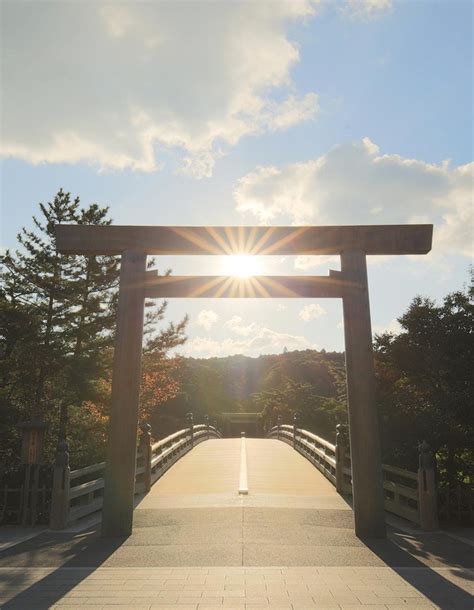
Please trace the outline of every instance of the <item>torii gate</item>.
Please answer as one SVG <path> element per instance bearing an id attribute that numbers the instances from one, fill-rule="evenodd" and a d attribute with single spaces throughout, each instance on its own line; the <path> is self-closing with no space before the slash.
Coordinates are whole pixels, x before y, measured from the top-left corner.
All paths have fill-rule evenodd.
<path id="1" fill-rule="evenodd" d="M 372 337 L 366 263 L 366 255 L 421 255 L 431 251 L 433 225 L 330 226 L 322 227 L 210 227 L 57 225 L 56 230 L 58 252 L 70 255 L 121 255 L 120 285 L 113 371 L 112 400 L 107 457 L 102 529 L 102 536 L 127 536 L 132 532 L 139 394 L 143 331 L 144 301 L 148 298 L 342 298 L 343 306 L 355 532 L 358 537 L 385 537 L 384 501 L 372 347 Z M 329 276 L 257 276 L 248 278 L 200 276 L 178 276 L 158 277 L 155 271 L 146 271 L 146 255 L 226 255 L 239 254 L 262 255 L 341 255 L 341 271 L 330 271 Z"/>

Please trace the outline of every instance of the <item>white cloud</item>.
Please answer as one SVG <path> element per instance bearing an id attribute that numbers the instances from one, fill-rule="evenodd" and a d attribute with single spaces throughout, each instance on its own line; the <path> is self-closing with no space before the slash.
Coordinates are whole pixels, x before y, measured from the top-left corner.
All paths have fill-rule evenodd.
<path id="1" fill-rule="evenodd" d="M 195 337 L 188 341 L 180 351 L 187 356 L 202 357 L 223 356 L 239 354 L 254 356 L 261 354 L 281 353 L 285 347 L 290 350 L 318 349 L 315 345 L 302 336 L 278 332 L 256 323 L 246 324 L 240 316 L 234 316 L 224 324 L 224 328 L 231 332 L 235 336 L 228 337 L 221 341 L 206 337 Z"/>
<path id="2" fill-rule="evenodd" d="M 401 325 L 396 319 L 392 319 L 388 324 L 384 325 L 374 325 L 372 329 L 374 335 L 376 334 L 380 335 L 385 333 L 389 333 L 398 334 L 401 332 Z"/>
<path id="3" fill-rule="evenodd" d="M 291 70 L 299 60 L 298 46 L 288 38 L 286 29 L 294 21 L 303 21 L 314 16 L 316 1 L 310 0 L 290 2 L 147 2 L 7 2 L 3 4 L 2 83 L 3 97 L 2 154 L 23 159 L 33 163 L 86 161 L 107 170 L 129 168 L 147 171 L 158 169 L 157 154 L 173 148 L 179 152 L 184 171 L 199 177 L 211 175 L 216 159 L 245 136 L 268 130 L 280 130 L 313 118 L 318 110 L 317 95 L 311 91 L 298 96 L 293 93 Z"/>
<path id="4" fill-rule="evenodd" d="M 204 327 L 205 329 L 209 331 L 218 319 L 218 315 L 212 310 L 201 310 L 198 314 L 196 323 L 200 326 Z"/>
<path id="5" fill-rule="evenodd" d="M 260 167 L 240 179 L 234 193 L 237 211 L 256 217 L 261 223 L 326 224 L 389 224 L 427 222 L 435 224 L 433 252 L 470 255 L 472 248 L 472 202 L 474 163 L 453 168 L 447 162 L 437 165 L 396 155 L 381 154 L 377 145 L 366 138 L 359 142 L 341 144 L 318 158 L 281 167 Z M 309 260 L 300 258 L 298 262 L 299 268 L 309 268 Z"/>
<path id="6" fill-rule="evenodd" d="M 379 17 L 389 10 L 393 7 L 393 0 L 345 0 L 345 2 L 338 8 L 342 15 L 351 19 L 367 20 L 371 20 Z"/>
<path id="7" fill-rule="evenodd" d="M 248 325 L 245 325 L 242 318 L 239 316 L 234 316 L 226 322 L 223 327 L 240 336 L 247 336 L 258 331 L 259 327 L 256 323 L 252 323 Z"/>
<path id="8" fill-rule="evenodd" d="M 256 356 L 260 354 L 264 354 L 281 353 L 285 347 L 289 350 L 317 349 L 317 347 L 309 342 L 305 337 L 283 333 L 279 333 L 270 329 L 261 326 L 257 332 L 253 337 L 243 339 L 227 338 L 222 341 L 201 337 L 195 337 L 187 342 L 180 352 L 187 356 L 200 357 L 224 356 L 240 354 L 251 356 Z"/>
<path id="9" fill-rule="evenodd" d="M 327 313 L 325 309 L 320 305 L 318 304 L 308 304 L 301 309 L 298 314 L 301 319 L 305 321 L 309 321 L 323 316 Z"/>

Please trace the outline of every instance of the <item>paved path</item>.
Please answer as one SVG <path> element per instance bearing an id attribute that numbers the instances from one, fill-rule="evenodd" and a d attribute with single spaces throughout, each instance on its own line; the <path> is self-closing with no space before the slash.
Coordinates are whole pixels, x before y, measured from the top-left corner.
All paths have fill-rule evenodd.
<path id="1" fill-rule="evenodd" d="M 126 539 L 100 539 L 96 530 L 79 533 L 43 533 L 32 539 L 0 552 L 0 607 L 5 608 L 112 608 L 116 607 L 194 609 L 216 608 L 348 608 L 474 608 L 468 587 L 473 548 L 441 533 L 413 535 L 390 527 L 389 540 L 364 542 L 354 536 L 351 507 L 335 492 L 334 487 L 306 460 L 280 441 L 247 439 L 246 443 L 249 495 L 238 495 L 241 439 L 211 441 L 200 444 L 169 470 L 139 503 L 135 511 L 133 535 Z"/>
<path id="2" fill-rule="evenodd" d="M 424 570 L 413 568 L 300 568 L 224 568 L 101 568 L 94 570 L 84 568 L 54 569 L 0 570 L 0 576 L 5 582 L 3 590 L 14 599 L 1 608 L 29 610 L 55 607 L 59 610 L 110 610 L 127 608 L 131 610 L 214 610 L 220 609 L 285 610 L 363 610 L 426 610 L 433 608 L 472 610 L 472 600 L 466 591 L 466 578 L 455 570 L 442 569 Z"/>

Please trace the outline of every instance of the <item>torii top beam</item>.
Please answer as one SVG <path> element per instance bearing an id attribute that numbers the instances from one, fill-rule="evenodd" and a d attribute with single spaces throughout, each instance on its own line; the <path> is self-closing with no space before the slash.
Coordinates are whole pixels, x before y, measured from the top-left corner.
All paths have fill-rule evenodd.
<path id="1" fill-rule="evenodd" d="M 272 255 L 320 255 L 339 254 L 350 251 L 361 251 L 368 255 L 419 255 L 428 253 L 431 249 L 433 225 L 374 225 L 302 227 L 285 227 L 245 226 L 223 227 L 149 226 L 123 226 L 61 225 L 56 226 L 57 250 L 63 254 L 92 255 L 119 255 L 125 251 L 144 252 L 151 255 L 229 255 L 233 254 Z"/>

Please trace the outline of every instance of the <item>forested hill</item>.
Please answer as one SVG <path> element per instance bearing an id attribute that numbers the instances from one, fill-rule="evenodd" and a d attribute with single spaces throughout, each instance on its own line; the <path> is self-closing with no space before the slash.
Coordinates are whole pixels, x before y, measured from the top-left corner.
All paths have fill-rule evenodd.
<path id="1" fill-rule="evenodd" d="M 333 411 L 340 405 L 340 400 L 344 398 L 344 357 L 343 353 L 309 350 L 270 355 L 263 355 L 253 358 L 240 355 L 206 359 L 184 358 L 180 368 L 180 391 L 177 397 L 164 404 L 156 415 L 157 419 L 151 423 L 161 428 L 172 429 L 177 419 L 184 418 L 187 412 L 192 412 L 198 423 L 205 413 L 219 422 L 221 412 L 263 412 L 269 422 L 281 413 L 284 421 L 290 421 L 294 410 L 301 411 L 309 425 L 316 418 L 325 420 L 325 428 L 335 423 Z"/>

